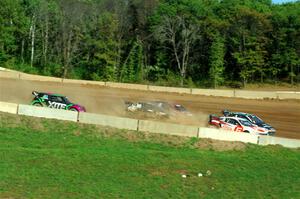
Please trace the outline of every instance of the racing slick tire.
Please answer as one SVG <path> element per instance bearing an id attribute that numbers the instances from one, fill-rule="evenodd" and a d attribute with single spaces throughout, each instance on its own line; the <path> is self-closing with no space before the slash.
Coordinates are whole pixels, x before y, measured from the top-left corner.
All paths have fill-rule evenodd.
<path id="1" fill-rule="evenodd" d="M 33 106 L 42 107 L 44 106 L 40 103 L 34 103 Z"/>
<path id="2" fill-rule="evenodd" d="M 77 112 L 79 111 L 75 108 L 71 108 L 68 110 L 72 111 L 76 111 Z"/>
<path id="3" fill-rule="evenodd" d="M 250 133 L 250 132 L 246 130 L 247 131 L 242 131 L 245 133 Z"/>

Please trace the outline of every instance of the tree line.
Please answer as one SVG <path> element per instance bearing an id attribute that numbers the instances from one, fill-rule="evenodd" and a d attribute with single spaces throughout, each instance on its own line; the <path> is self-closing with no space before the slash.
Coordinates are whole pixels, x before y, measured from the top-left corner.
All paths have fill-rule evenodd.
<path id="1" fill-rule="evenodd" d="M 276 5 L 270 0 L 13 0 L 0 0 L 0 65 L 6 67 L 32 73 L 70 78 L 137 83 L 154 83 L 163 85 L 182 86 L 241 86 L 251 82 L 266 82 L 270 83 L 283 82 L 294 84 L 300 82 L 300 1 L 284 4 Z"/>

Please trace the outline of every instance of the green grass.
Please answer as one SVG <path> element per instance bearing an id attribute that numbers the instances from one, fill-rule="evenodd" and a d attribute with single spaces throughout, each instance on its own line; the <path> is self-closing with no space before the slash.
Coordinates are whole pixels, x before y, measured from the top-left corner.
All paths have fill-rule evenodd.
<path id="1" fill-rule="evenodd" d="M 293 198 L 300 198 L 300 150 L 292 150 L 277 146 L 264 147 L 252 145 L 247 145 L 236 150 L 217 151 L 212 147 L 197 149 L 197 144 L 206 141 L 193 139 L 116 130 L 102 127 L 35 118 L 24 117 L 0 113 L 0 198 L 139 198 Z M 213 173 L 209 176 L 197 177 L 198 172 L 205 173 L 208 169 Z M 186 178 L 181 178 L 181 172 L 190 175 Z"/>

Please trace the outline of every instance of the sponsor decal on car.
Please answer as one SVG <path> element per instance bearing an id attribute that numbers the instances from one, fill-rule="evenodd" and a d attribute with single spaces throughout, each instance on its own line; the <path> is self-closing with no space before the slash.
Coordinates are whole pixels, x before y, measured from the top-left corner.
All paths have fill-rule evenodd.
<path id="1" fill-rule="evenodd" d="M 48 107 L 51 108 L 64 109 L 68 106 L 66 104 L 55 102 L 48 101 L 49 103 Z"/>

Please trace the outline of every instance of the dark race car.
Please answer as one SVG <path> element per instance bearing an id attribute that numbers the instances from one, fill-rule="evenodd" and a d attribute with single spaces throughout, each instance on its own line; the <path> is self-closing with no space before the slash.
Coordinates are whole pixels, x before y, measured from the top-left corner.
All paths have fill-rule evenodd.
<path id="1" fill-rule="evenodd" d="M 192 114 L 183 106 L 179 104 L 171 104 L 167 102 L 161 101 L 157 101 L 139 102 L 135 103 L 127 101 L 125 101 L 125 105 L 126 111 L 133 112 L 142 112 L 153 113 L 154 115 L 161 116 L 169 117 L 172 116 L 176 116 L 174 117 L 181 115 L 188 116 L 192 116 Z"/>
<path id="2" fill-rule="evenodd" d="M 189 111 L 182 105 L 178 104 L 175 104 L 173 107 L 176 112 L 176 113 L 180 113 L 185 115 L 188 116 L 193 116 L 193 114 Z"/>
<path id="3" fill-rule="evenodd" d="M 227 110 L 223 110 L 223 115 L 227 117 L 233 117 L 242 118 L 247 120 L 253 124 L 259 127 L 265 128 L 268 129 L 269 133 L 267 134 L 272 135 L 276 133 L 276 130 L 270 125 L 266 123 L 261 119 L 257 116 L 253 114 L 241 112 L 231 112 Z"/>
<path id="4" fill-rule="evenodd" d="M 152 113 L 159 116 L 164 116 L 168 117 L 169 115 L 169 105 L 165 102 L 156 101 L 146 102 L 139 102 L 135 103 L 127 101 L 125 101 L 125 106 L 127 111 L 132 112 L 145 112 Z"/>
<path id="5" fill-rule="evenodd" d="M 34 91 L 31 93 L 34 95 L 34 99 L 32 100 L 31 105 L 43 107 L 47 107 L 51 108 L 62 109 L 66 110 L 82 112 L 86 112 L 86 111 L 85 107 L 80 105 L 71 103 L 66 96 L 60 95 L 58 94 L 46 93 Z"/>

